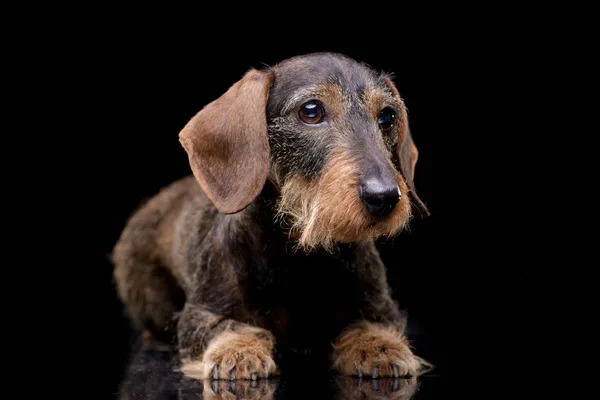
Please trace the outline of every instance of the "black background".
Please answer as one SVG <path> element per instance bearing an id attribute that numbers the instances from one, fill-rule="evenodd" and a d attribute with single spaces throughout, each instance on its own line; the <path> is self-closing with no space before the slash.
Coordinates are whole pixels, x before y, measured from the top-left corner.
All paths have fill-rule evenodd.
<path id="1" fill-rule="evenodd" d="M 561 233 L 553 224 L 563 216 L 561 205 L 576 204 L 570 176 L 558 181 L 555 174 L 572 170 L 562 156 L 566 147 L 572 150 L 574 129 L 562 129 L 555 140 L 541 123 L 554 124 L 571 98 L 558 96 L 555 91 L 579 75 L 551 69 L 574 60 L 556 48 L 558 44 L 577 45 L 563 35 L 566 28 L 550 19 L 508 7 L 490 9 L 427 5 L 426 13 L 416 14 L 405 3 L 356 3 L 328 9 L 321 3 L 290 3 L 290 9 L 264 3 L 199 5 L 201 10 L 184 10 L 185 16 L 174 17 L 159 5 L 134 8 L 26 6 L 21 18 L 9 13 L 4 51 L 6 115 L 17 122 L 4 130 L 5 200 L 16 202 L 18 212 L 5 207 L 4 223 L 17 222 L 15 230 L 5 227 L 10 239 L 5 248 L 7 258 L 5 264 L 5 293 L 10 295 L 4 332 L 15 334 L 24 344 L 7 344 L 27 365 L 12 368 L 35 383 L 18 386 L 89 397 L 109 398 L 116 392 L 132 346 L 129 325 L 115 294 L 108 256 L 126 220 L 139 203 L 170 182 L 189 173 L 187 158 L 176 138 L 181 128 L 202 106 L 218 97 L 249 68 L 275 63 L 288 56 L 324 50 L 341 52 L 396 75 L 395 81 L 408 106 L 412 131 L 421 154 L 416 173 L 417 190 L 433 214 L 426 220 L 413 220 L 411 232 L 382 248 L 395 296 L 408 312 L 417 353 L 435 363 L 437 378 L 420 394 L 421 398 L 443 398 L 441 382 L 453 375 L 457 394 L 478 384 L 472 373 L 504 378 L 539 366 L 528 349 L 540 339 L 528 333 L 533 325 L 550 331 L 552 340 L 563 333 L 563 320 L 571 310 L 556 312 L 565 297 L 562 284 L 550 287 L 543 282 L 549 275 L 547 257 L 559 261 L 556 255 L 564 246 L 538 241 L 540 225 L 548 236 Z M 509 379 L 496 382 L 498 393 L 516 393 Z M 561 280 L 573 275 L 570 259 L 562 259 Z M 543 20 L 551 24 L 551 30 L 540 30 L 534 25 Z M 554 296 L 548 301 L 539 295 L 547 286 Z M 538 163 L 544 153 L 553 157 L 552 163 Z M 55 372 L 48 386 L 36 383 Z M 556 144 L 561 148 L 547 152 L 546 144 Z M 543 320 L 541 310 L 549 310 L 552 315 Z M 489 371 L 502 363 L 500 375 Z M 18 296 L 12 295 L 13 284 L 21 290 Z M 24 274 L 19 280 L 11 279 L 14 272 Z M 543 177 L 553 181 L 542 188 Z"/>
<path id="2" fill-rule="evenodd" d="M 428 41 L 422 35 L 415 41 L 404 38 L 359 43 L 343 36 L 331 41 L 299 40 L 278 45 L 269 40 L 257 40 L 255 35 L 238 35 L 235 40 L 222 39 L 217 43 L 200 34 L 188 36 L 184 42 L 130 32 L 108 38 L 101 35 L 89 40 L 66 69 L 69 80 L 74 84 L 72 118 L 65 122 L 77 131 L 72 141 L 78 145 L 74 160 L 70 158 L 68 168 L 73 177 L 68 185 L 76 190 L 68 202 L 68 212 L 78 226 L 71 238 L 73 268 L 66 271 L 67 279 L 78 279 L 75 294 L 69 286 L 67 301 L 71 310 L 82 302 L 87 310 L 67 323 L 86 334 L 79 337 L 88 349 L 92 341 L 96 361 L 94 366 L 102 371 L 100 386 L 95 382 L 98 393 L 115 393 L 130 355 L 133 338 L 129 324 L 114 290 L 111 265 L 108 256 L 131 212 L 144 200 L 172 181 L 190 173 L 187 157 L 178 141 L 178 133 L 188 120 L 207 103 L 217 98 L 250 68 L 274 64 L 290 56 L 316 51 L 340 52 L 395 76 L 394 80 L 408 107 L 411 130 L 420 154 L 415 180 L 417 191 L 432 213 L 427 219 L 413 219 L 410 231 L 403 233 L 396 241 L 383 243 L 381 247 L 394 297 L 408 313 L 410 330 L 418 354 L 436 365 L 435 375 L 442 378 L 449 375 L 447 357 L 452 348 L 450 339 L 463 334 L 459 321 L 468 311 L 464 307 L 464 290 L 470 285 L 457 278 L 465 276 L 466 259 L 458 259 L 454 253 L 471 250 L 473 232 L 466 233 L 460 223 L 462 212 L 452 212 L 449 202 L 467 203 L 446 189 L 461 190 L 461 176 L 457 169 L 462 155 L 439 145 L 448 143 L 448 136 L 459 137 L 462 127 L 449 117 L 448 107 L 454 112 L 474 100 L 463 98 L 454 70 L 460 59 L 452 44 L 441 45 L 438 40 Z M 377 37 L 388 37 L 396 31 L 389 27 Z M 434 397 L 423 394 L 421 398 L 436 398 L 441 389 L 438 379 Z M 79 356 L 74 350 L 73 360 Z"/>

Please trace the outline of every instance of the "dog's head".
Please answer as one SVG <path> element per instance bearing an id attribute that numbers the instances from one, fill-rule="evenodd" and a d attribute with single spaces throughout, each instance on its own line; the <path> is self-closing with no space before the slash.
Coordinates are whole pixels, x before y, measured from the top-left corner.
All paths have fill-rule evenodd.
<path id="1" fill-rule="evenodd" d="M 414 206 L 423 216 L 430 214 L 415 192 L 414 176 L 418 153 L 409 129 L 406 107 L 390 77 L 344 56 L 330 53 L 318 53 L 291 58 L 263 71 L 251 69 L 226 92 L 195 115 L 180 133 L 180 140 L 188 155 L 192 171 L 202 188 L 221 213 L 232 214 L 243 210 L 259 195 L 268 178 L 278 190 L 278 215 L 286 222 L 302 247 L 329 247 L 337 242 L 350 242 L 396 234 L 408 223 Z"/>

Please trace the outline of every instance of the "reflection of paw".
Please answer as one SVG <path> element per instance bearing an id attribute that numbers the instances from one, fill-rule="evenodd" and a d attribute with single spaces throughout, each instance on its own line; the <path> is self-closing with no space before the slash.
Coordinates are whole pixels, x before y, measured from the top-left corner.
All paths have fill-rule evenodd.
<path id="1" fill-rule="evenodd" d="M 257 329 L 241 332 L 226 331 L 222 333 L 210 342 L 201 360 L 184 360 L 181 370 L 186 376 L 201 379 L 226 379 L 230 380 L 241 379 L 255 380 L 261 378 L 266 378 L 277 375 L 278 371 L 272 355 L 274 345 L 271 335 L 265 331 Z"/>
<path id="2" fill-rule="evenodd" d="M 203 395 L 203 399 L 210 400 L 218 400 L 225 399 L 229 400 L 238 399 L 267 400 L 272 400 L 277 387 L 276 383 L 269 380 L 252 381 L 244 380 L 227 381 L 225 380 L 204 380 Z"/>
<path id="3" fill-rule="evenodd" d="M 419 386 L 417 378 L 404 379 L 400 378 L 365 379 L 343 376 L 336 376 L 335 381 L 338 388 L 338 395 L 340 400 L 366 400 L 408 400 L 412 398 L 416 392 Z"/>
<path id="4" fill-rule="evenodd" d="M 417 376 L 421 368 L 421 360 L 412 353 L 404 336 L 390 328 L 371 323 L 362 322 L 351 327 L 341 334 L 334 344 L 333 361 L 332 365 L 335 370 L 344 375 L 376 377 L 392 377 Z"/>

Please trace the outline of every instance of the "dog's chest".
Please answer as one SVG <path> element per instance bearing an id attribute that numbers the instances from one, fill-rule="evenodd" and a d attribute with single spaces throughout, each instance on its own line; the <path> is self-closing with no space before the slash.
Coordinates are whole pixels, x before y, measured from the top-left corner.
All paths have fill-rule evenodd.
<path id="1" fill-rule="evenodd" d="M 280 343 L 284 343 L 289 347 L 301 349 L 309 349 L 332 340 L 343 327 L 357 317 L 360 301 L 359 292 L 359 282 L 350 264 L 327 255 L 318 254 L 310 256 L 278 256 L 269 270 L 268 284 L 259 289 L 255 290 L 250 300 L 266 326 L 277 336 Z"/>

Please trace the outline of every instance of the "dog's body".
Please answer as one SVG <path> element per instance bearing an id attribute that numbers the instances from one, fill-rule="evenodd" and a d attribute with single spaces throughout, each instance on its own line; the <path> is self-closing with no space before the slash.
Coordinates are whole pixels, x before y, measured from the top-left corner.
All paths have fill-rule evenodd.
<path id="1" fill-rule="evenodd" d="M 175 182 L 145 204 L 131 218 L 114 250 L 115 278 L 119 294 L 137 327 L 156 336 L 176 336 L 185 374 L 199 378 L 254 379 L 279 374 L 278 360 L 293 352 L 328 356 L 333 368 L 340 373 L 375 376 L 414 375 L 420 368 L 419 359 L 412 353 L 403 334 L 405 321 L 389 293 L 385 270 L 374 243 L 376 237 L 395 234 L 407 224 L 411 215 L 410 198 L 426 216 L 428 211 L 414 192 L 413 177 L 417 153 L 410 135 L 404 104 L 389 78 L 338 54 L 319 53 L 291 59 L 265 71 L 251 70 L 225 94 L 198 113 L 180 133 L 180 140 L 187 152 L 194 175 Z"/>

